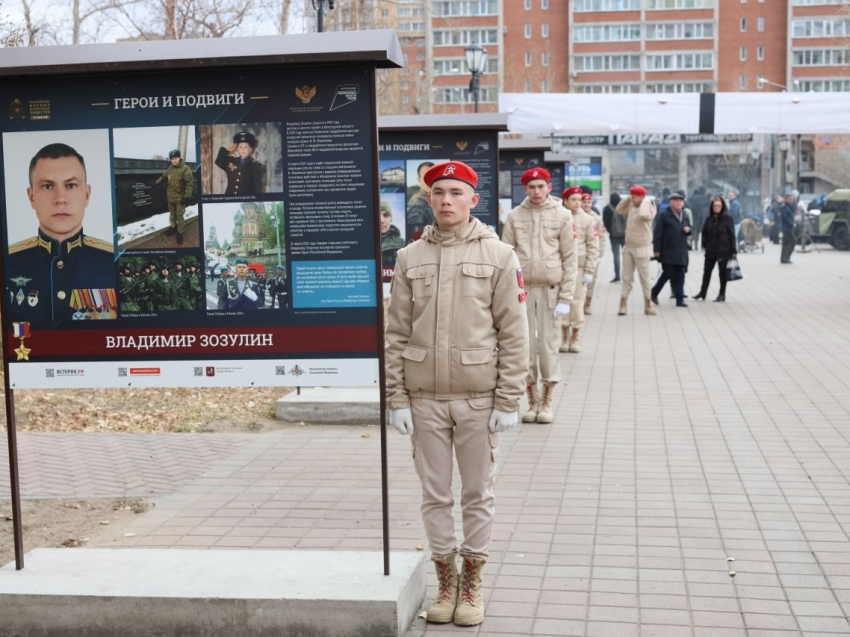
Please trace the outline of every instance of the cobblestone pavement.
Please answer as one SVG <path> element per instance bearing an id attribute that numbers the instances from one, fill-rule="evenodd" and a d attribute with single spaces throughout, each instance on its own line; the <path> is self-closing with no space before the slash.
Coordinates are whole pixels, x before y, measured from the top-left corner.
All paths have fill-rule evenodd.
<path id="1" fill-rule="evenodd" d="M 616 316 L 621 284 L 611 284 L 610 253 L 605 260 L 580 355 L 561 354 L 565 381 L 556 393 L 556 423 L 526 426 L 503 435 L 497 487 L 498 509 L 490 562 L 485 568 L 486 620 L 480 627 L 436 626 L 416 619 L 407 637 L 526 635 L 570 637 L 816 637 L 850 635 L 850 279 L 850 254 L 831 250 L 793 255 L 794 265 L 779 265 L 779 248 L 768 244 L 765 253 L 741 255 L 744 280 L 729 284 L 726 303 L 711 303 L 717 292 L 716 277 L 706 303 L 689 299 L 689 309 L 676 309 L 665 290 L 657 317 L 643 316 L 640 290 L 633 290 L 627 317 Z M 157 507 L 99 540 L 105 546 L 286 549 L 381 549 L 380 436 L 377 427 L 310 426 L 285 428 L 269 434 L 225 439 L 229 450 L 212 452 L 205 471 L 157 500 Z M 419 487 L 410 458 L 409 441 L 390 430 L 389 451 L 391 549 L 397 551 L 428 549 L 419 517 Z M 98 481 L 109 480 L 109 459 L 93 452 L 86 464 Z M 165 447 L 188 440 L 225 440 L 224 435 L 162 435 Z M 693 253 L 687 291 L 698 291 L 703 258 Z M 35 460 L 24 451 L 27 473 L 36 471 Z M 437 582 L 429 573 L 429 600 Z M 375 554 L 375 570 L 382 569 L 381 555 Z"/>

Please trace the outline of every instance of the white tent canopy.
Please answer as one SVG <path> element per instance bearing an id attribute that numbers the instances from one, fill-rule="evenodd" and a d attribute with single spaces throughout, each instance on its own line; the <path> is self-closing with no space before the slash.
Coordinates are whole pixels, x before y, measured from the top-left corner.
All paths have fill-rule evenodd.
<path id="1" fill-rule="evenodd" d="M 702 133 L 727 134 L 756 133 L 779 134 L 833 134 L 850 133 L 850 100 L 845 93 L 751 92 L 711 94 L 683 93 L 659 94 L 578 94 L 502 93 L 499 98 L 499 111 L 509 114 L 509 128 L 512 133 L 577 134 L 645 133 L 697 134 Z M 706 101 L 702 96 L 714 96 Z M 702 131 L 700 126 L 701 114 L 703 121 Z"/>

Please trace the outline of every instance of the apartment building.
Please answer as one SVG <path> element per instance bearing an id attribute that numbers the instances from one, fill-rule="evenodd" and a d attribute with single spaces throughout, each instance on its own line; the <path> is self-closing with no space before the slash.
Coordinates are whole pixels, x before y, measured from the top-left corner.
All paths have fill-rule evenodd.
<path id="1" fill-rule="evenodd" d="M 489 56 L 479 92 L 480 111 L 496 111 L 499 92 L 643 93 L 808 90 L 819 91 L 850 91 L 850 8 L 848 0 L 378 0 L 378 26 L 397 29 L 404 53 L 406 69 L 393 73 L 398 79 L 379 96 L 382 113 L 446 113 L 473 112 L 464 49 L 472 43 L 485 47 Z"/>

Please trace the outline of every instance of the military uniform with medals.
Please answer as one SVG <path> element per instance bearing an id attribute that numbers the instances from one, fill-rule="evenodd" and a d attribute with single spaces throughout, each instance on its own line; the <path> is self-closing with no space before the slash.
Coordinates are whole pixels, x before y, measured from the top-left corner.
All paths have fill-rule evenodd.
<path id="1" fill-rule="evenodd" d="M 226 305 L 227 309 L 256 309 L 260 307 L 260 294 L 257 282 L 247 277 L 244 281 L 244 286 L 242 290 L 239 289 L 239 280 L 236 276 L 226 280 Z"/>
<path id="2" fill-rule="evenodd" d="M 114 311 L 117 304 L 116 291 L 116 272 L 112 244 L 92 237 L 85 236 L 82 230 L 65 241 L 54 240 L 39 230 L 38 235 L 11 245 L 5 265 L 8 317 L 8 322 L 29 322 L 31 329 L 52 329 L 71 319 L 75 312 L 90 307 L 99 307 Z"/>
<path id="3" fill-rule="evenodd" d="M 251 195 L 265 192 L 264 179 L 266 170 L 264 165 L 249 157 L 241 158 L 232 156 L 225 147 L 220 147 L 215 162 L 216 166 L 224 170 L 227 177 L 227 186 L 224 195 Z M 247 143 L 254 149 L 258 146 L 255 136 L 249 133 L 241 132 L 234 136 L 233 140 L 234 144 Z"/>

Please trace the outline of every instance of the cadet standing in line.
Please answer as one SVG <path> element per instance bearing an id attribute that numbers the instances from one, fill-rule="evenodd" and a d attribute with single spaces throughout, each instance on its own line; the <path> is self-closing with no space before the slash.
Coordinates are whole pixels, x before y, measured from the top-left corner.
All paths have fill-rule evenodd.
<path id="1" fill-rule="evenodd" d="M 549 172 L 542 168 L 531 168 L 522 175 L 521 182 L 527 196 L 521 204 L 510 212 L 504 226 L 502 240 L 515 248 L 521 266 L 525 287 L 529 295 L 526 306 L 529 329 L 529 370 L 526 382 L 529 408 L 522 418 L 523 422 L 551 423 L 554 419 L 551 409 L 554 389 L 561 378 L 558 356 L 558 322 L 569 314 L 574 292 L 578 261 L 572 215 L 557 198 L 550 196 L 552 186 Z M 542 386 L 542 394 L 538 388 L 538 365 Z"/>
<path id="2" fill-rule="evenodd" d="M 155 183 L 155 185 L 167 180 L 167 188 L 166 195 L 170 216 L 170 226 L 165 234 L 169 236 L 177 233 L 176 242 L 182 245 L 185 226 L 184 218 L 186 206 L 193 196 L 195 187 L 194 176 L 191 170 L 182 159 L 180 151 L 175 149 L 169 152 L 169 157 L 171 164 Z"/>
<path id="3" fill-rule="evenodd" d="M 253 134 L 246 132 L 239 132 L 233 138 L 233 144 L 226 148 L 221 146 L 215 161 L 216 166 L 225 171 L 228 183 L 224 195 L 251 195 L 265 192 L 264 180 L 266 170 L 264 165 L 256 161 L 252 156 L 257 146 L 257 139 Z"/>
<path id="4" fill-rule="evenodd" d="M 157 311 L 168 311 L 178 309 L 177 302 L 177 293 L 174 282 L 169 278 L 170 274 L 169 265 L 164 262 L 160 268 L 158 278 L 154 290 L 154 309 Z"/>
<path id="5" fill-rule="evenodd" d="M 423 180 L 431 188 L 428 199 L 437 220 L 425 228 L 420 239 L 398 251 L 388 316 L 386 367 L 387 400 L 390 424 L 402 434 L 412 434 L 414 464 L 422 484 L 422 518 L 436 568 L 439 588 L 437 599 L 427 612 L 427 621 L 470 626 L 484 621 L 481 571 L 488 558 L 495 512 L 493 487 L 500 432 L 515 427 L 528 364 L 528 327 L 520 266 L 513 248 L 501 242 L 490 228 L 469 214 L 481 198 L 475 191 L 478 179 L 474 170 L 462 162 L 452 161 L 430 167 Z M 460 546 L 462 565 L 458 576 L 456 561 L 458 550 L 452 506 L 452 448 L 460 471 L 464 539 Z"/>
<path id="6" fill-rule="evenodd" d="M 623 255 L 623 287 L 618 314 L 627 315 L 627 300 L 633 286 L 635 269 L 637 269 L 644 297 L 644 313 L 649 316 L 657 314 L 651 303 L 650 264 L 652 253 L 652 228 L 656 210 L 651 200 L 646 197 L 646 189 L 641 186 L 633 186 L 630 190 L 630 197 L 622 199 L 614 212 L 627 217 L 625 244 Z"/>
<path id="7" fill-rule="evenodd" d="M 605 252 L 605 247 L 608 239 L 606 230 L 601 216 L 592 208 L 592 195 L 583 192 L 581 206 L 583 211 L 593 217 L 596 223 L 596 232 L 598 237 L 599 247 L 597 262 L 597 270 L 603 259 Z M 595 275 L 587 286 L 584 310 L 584 315 L 592 315 L 591 306 L 596 282 L 599 276 Z"/>
<path id="8" fill-rule="evenodd" d="M 584 310 L 586 287 L 593 279 L 596 272 L 599 249 L 598 234 L 595 221 L 591 214 L 584 212 L 581 205 L 583 193 L 580 187 L 575 186 L 565 190 L 562 195 L 565 205 L 572 213 L 576 231 L 576 240 L 578 264 L 578 275 L 575 280 L 575 288 L 568 318 L 562 324 L 562 343 L 559 352 L 580 353 L 581 330 L 584 324 Z"/>
<path id="9" fill-rule="evenodd" d="M 80 308 L 77 304 L 81 290 L 87 297 L 89 290 L 111 290 L 113 294 L 116 288 L 116 275 L 112 244 L 83 234 L 83 223 L 91 192 L 83 157 L 74 148 L 62 143 L 54 143 L 43 147 L 32 158 L 29 165 L 29 184 L 26 191 L 38 223 L 38 230 L 35 236 L 10 245 L 4 269 L 6 278 L 8 329 L 14 321 L 29 322 L 32 329 L 52 329 L 69 320 Z M 21 211 L 6 211 L 8 216 L 23 215 Z"/>

